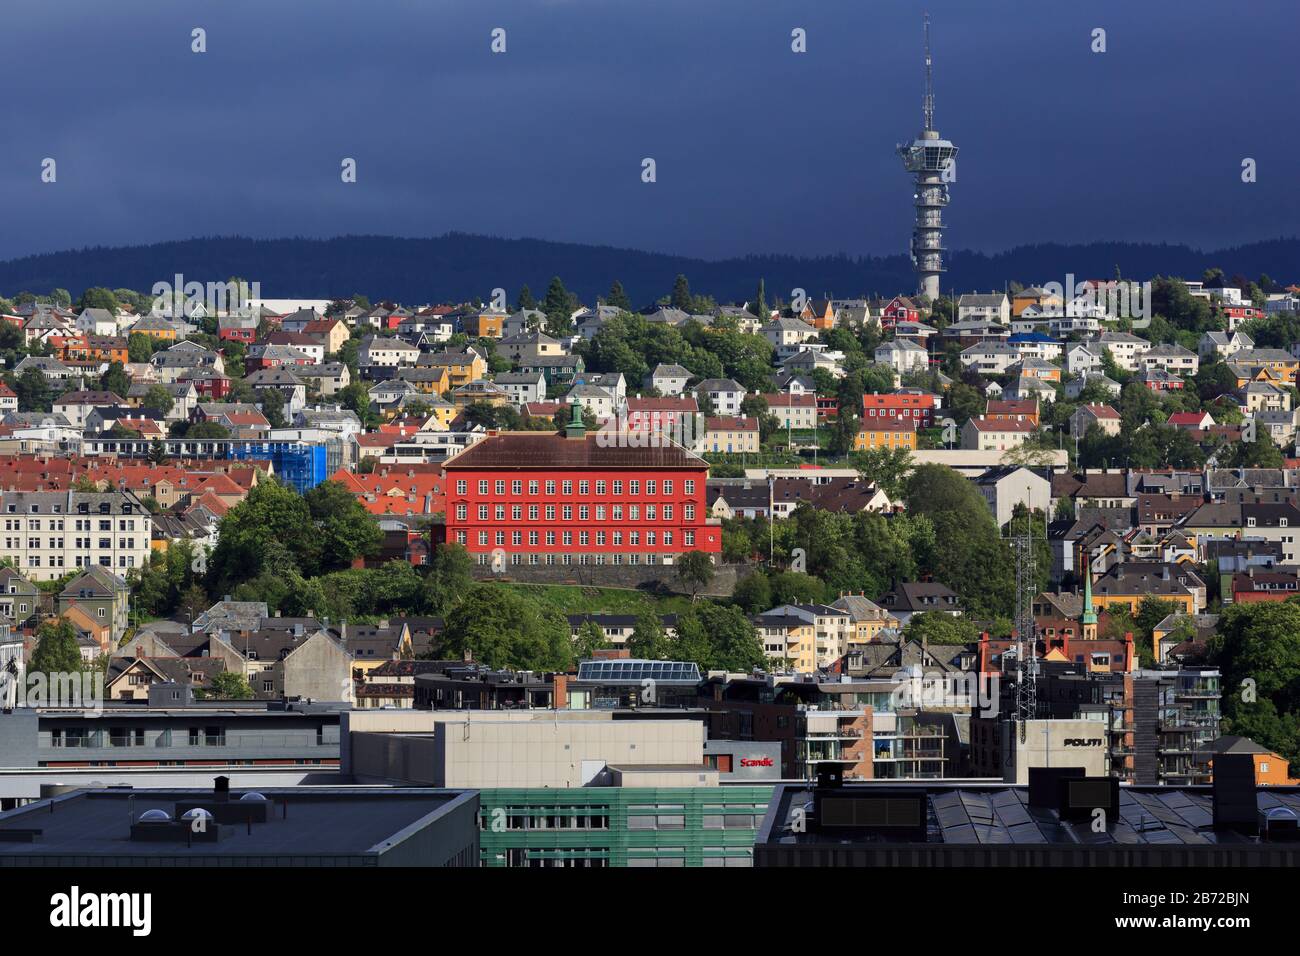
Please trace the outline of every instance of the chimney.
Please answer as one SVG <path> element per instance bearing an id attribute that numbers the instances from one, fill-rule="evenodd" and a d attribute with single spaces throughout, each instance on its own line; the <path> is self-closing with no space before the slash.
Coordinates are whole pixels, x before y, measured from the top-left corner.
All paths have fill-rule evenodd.
<path id="1" fill-rule="evenodd" d="M 1212 805 L 1214 830 L 1226 829 L 1248 834 L 1258 833 L 1259 820 L 1256 794 L 1255 765 L 1253 755 L 1240 753 L 1216 753 L 1213 758 Z"/>

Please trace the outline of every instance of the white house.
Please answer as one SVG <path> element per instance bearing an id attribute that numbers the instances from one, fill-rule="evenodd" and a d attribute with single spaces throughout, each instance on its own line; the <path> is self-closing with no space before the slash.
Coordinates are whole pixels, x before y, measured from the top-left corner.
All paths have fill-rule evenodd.
<path id="1" fill-rule="evenodd" d="M 669 397 L 680 395 L 684 391 L 689 380 L 692 376 L 690 372 L 679 365 L 670 365 L 661 363 L 651 372 L 648 383 L 651 388 L 656 389 L 662 396 Z"/>
<path id="2" fill-rule="evenodd" d="M 974 343 L 959 354 L 959 359 L 963 366 L 974 369 L 982 375 L 1000 375 L 1005 373 L 1009 367 L 1020 360 L 1020 356 L 1016 348 L 1005 342 L 993 342 Z"/>
<path id="3" fill-rule="evenodd" d="M 977 320 L 989 320 L 1004 325 L 1009 324 L 1011 313 L 1011 305 L 1005 293 L 995 293 L 991 294 L 969 294 L 961 295 L 958 300 L 958 321 Z"/>
<path id="4" fill-rule="evenodd" d="M 362 367 L 396 367 L 415 364 L 421 351 L 415 346 L 396 338 L 387 338 L 375 336 L 368 336 L 363 341 L 358 353 L 358 365 Z"/>
<path id="5" fill-rule="evenodd" d="M 741 412 L 741 405 L 747 393 L 742 386 L 730 379 L 706 379 L 697 384 L 692 391 L 698 403 L 707 397 L 714 416 L 738 416 Z"/>
<path id="6" fill-rule="evenodd" d="M 1151 347 L 1150 342 L 1130 333 L 1108 331 L 1101 334 L 1096 341 L 1097 345 L 1110 352 L 1113 360 L 1119 367 L 1127 371 L 1137 371 L 1141 365 L 1141 358 Z"/>
<path id="7" fill-rule="evenodd" d="M 925 349 L 908 340 L 894 340 L 882 344 L 875 351 L 874 356 L 877 363 L 887 365 L 900 375 L 916 370 L 928 369 L 929 355 Z"/>

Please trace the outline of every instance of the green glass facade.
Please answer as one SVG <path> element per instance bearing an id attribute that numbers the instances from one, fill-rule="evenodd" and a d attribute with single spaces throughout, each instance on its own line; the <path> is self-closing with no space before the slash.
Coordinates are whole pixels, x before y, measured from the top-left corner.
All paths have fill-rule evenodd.
<path id="1" fill-rule="evenodd" d="M 518 789 L 485 789 L 480 792 L 480 845 L 482 865 L 493 867 L 649 867 L 752 866 L 753 839 L 772 798 L 773 786 L 728 786 L 685 788 L 642 788 L 596 787 L 566 790 L 542 788 Z"/>

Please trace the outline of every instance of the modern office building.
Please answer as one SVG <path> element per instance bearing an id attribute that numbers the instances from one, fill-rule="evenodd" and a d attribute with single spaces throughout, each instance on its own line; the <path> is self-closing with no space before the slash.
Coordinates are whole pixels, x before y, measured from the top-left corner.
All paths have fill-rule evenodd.
<path id="1" fill-rule="evenodd" d="M 1000 703 L 995 711 L 971 717 L 971 771 L 977 776 L 996 777 L 1007 782 L 1026 783 L 1029 768 L 1077 764 L 1087 766 L 1090 772 L 1112 775 L 1129 784 L 1155 786 L 1210 783 L 1208 746 L 1220 736 L 1220 674 L 1215 668 L 1175 668 L 1121 673 L 1080 669 L 1077 665 L 1045 662 L 1038 681 L 1038 719 L 1029 721 L 1022 735 L 1013 719 L 1014 680 L 1002 682 Z"/>
<path id="2" fill-rule="evenodd" d="M 49 789 L 91 785 L 187 786 L 191 780 L 209 778 L 215 773 L 228 773 L 242 785 L 287 785 L 309 780 L 333 779 L 339 760 L 339 704 L 292 702 L 195 702 L 182 685 L 153 684 L 149 705 L 105 702 L 100 708 L 49 708 L 19 707 L 0 714 L 0 808 L 38 798 Z"/>
<path id="3" fill-rule="evenodd" d="M 745 867 L 752 866 L 754 835 L 768 808 L 773 788 L 769 786 L 707 786 L 658 788 L 607 786 L 565 790 L 546 788 L 481 790 L 479 813 L 481 860 L 486 867 Z"/>

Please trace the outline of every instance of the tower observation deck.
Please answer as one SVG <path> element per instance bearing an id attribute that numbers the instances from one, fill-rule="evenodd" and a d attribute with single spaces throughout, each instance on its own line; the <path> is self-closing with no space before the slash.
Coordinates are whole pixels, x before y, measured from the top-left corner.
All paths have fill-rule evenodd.
<path id="1" fill-rule="evenodd" d="M 914 174 L 914 202 L 916 214 L 910 249 L 914 268 L 918 277 L 918 293 L 927 297 L 932 301 L 938 297 L 940 289 L 940 276 L 945 270 L 943 262 L 943 229 L 942 210 L 949 203 L 948 184 L 955 181 L 957 146 L 942 137 L 934 127 L 934 103 L 928 13 L 924 20 L 925 50 L 925 83 L 923 101 L 923 128 L 914 141 L 896 148 L 906 170 Z"/>

